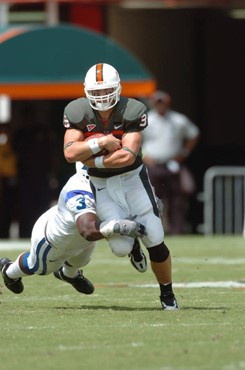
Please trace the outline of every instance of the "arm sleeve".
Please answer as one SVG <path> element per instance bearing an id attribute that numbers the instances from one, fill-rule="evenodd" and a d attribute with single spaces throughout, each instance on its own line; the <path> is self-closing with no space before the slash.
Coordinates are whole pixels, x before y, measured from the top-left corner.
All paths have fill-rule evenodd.
<path id="1" fill-rule="evenodd" d="M 94 197 L 92 193 L 92 192 L 87 191 L 83 190 L 72 190 L 67 193 L 66 197 L 66 201 L 65 201 L 67 209 L 73 214 L 74 214 L 75 220 L 75 222 L 80 215 L 88 212 L 96 214 L 95 203 Z"/>

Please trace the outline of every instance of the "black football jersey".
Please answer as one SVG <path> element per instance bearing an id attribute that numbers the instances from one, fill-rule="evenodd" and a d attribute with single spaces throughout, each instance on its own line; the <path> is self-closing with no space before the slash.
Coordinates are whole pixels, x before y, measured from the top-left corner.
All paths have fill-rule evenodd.
<path id="1" fill-rule="evenodd" d="M 146 128 L 148 124 L 147 119 L 147 109 L 144 104 L 134 99 L 121 97 L 120 100 L 114 108 L 110 118 L 106 121 L 103 121 L 98 112 L 92 109 L 87 98 L 80 98 L 71 102 L 65 107 L 64 114 L 64 127 L 68 129 L 73 128 L 81 130 L 86 138 L 97 133 L 109 134 L 111 133 L 120 140 L 124 134 L 128 132 L 134 132 L 141 131 Z M 88 170 L 89 175 L 99 177 L 108 177 L 127 172 L 137 168 L 142 164 L 142 154 L 140 150 L 135 161 L 131 166 L 127 166 L 123 168 L 103 169 L 92 168 Z"/>

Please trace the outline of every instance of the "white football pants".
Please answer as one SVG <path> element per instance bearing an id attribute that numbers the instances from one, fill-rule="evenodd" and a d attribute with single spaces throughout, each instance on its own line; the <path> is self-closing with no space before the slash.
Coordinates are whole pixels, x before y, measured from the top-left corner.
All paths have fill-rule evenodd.
<path id="1" fill-rule="evenodd" d="M 116 219 L 131 218 L 144 225 L 148 234 L 141 239 L 146 248 L 149 248 L 158 245 L 163 242 L 164 236 L 164 232 L 161 220 L 157 208 L 154 191 L 149 179 L 146 167 L 142 165 L 135 170 L 119 175 L 114 176 L 107 178 L 90 177 L 91 184 L 96 200 L 96 209 L 98 217 L 102 221 L 106 221 Z M 122 236 L 113 236 L 107 239 L 113 252 L 116 256 L 124 256 L 130 253 L 133 247 L 134 239 L 130 237 Z"/>

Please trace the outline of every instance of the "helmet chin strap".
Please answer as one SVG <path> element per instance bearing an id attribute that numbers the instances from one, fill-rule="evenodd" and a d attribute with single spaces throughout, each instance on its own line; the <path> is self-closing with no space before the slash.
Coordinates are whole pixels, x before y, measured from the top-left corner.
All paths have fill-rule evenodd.
<path id="1" fill-rule="evenodd" d="M 101 99 L 88 96 L 87 96 L 90 105 L 93 109 L 101 111 L 106 111 L 114 107 L 120 99 L 120 96 L 117 92 L 114 96 L 107 98 L 105 97 L 101 98 Z M 108 100 L 106 101 L 102 101 L 106 99 Z"/>
<path id="2" fill-rule="evenodd" d="M 114 99 L 114 103 L 112 104 L 108 102 L 105 103 L 101 102 L 94 102 L 94 105 L 91 101 L 90 103 L 92 104 L 90 104 L 93 109 L 101 111 L 106 111 L 114 107 L 116 104 L 118 100 L 116 99 Z"/>

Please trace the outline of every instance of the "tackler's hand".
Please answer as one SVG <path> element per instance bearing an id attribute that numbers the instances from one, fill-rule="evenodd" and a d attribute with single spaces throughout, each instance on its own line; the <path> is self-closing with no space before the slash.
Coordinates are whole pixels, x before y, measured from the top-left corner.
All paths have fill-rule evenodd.
<path id="1" fill-rule="evenodd" d="M 145 226 L 139 223 L 138 224 L 138 236 L 141 237 L 142 237 L 147 234 L 146 231 L 146 230 Z"/>
<path id="2" fill-rule="evenodd" d="M 143 237 L 146 233 L 145 228 L 145 226 L 135 221 L 124 219 L 122 220 L 117 220 L 114 226 L 114 232 L 117 233 L 135 238 L 139 237 Z"/>

